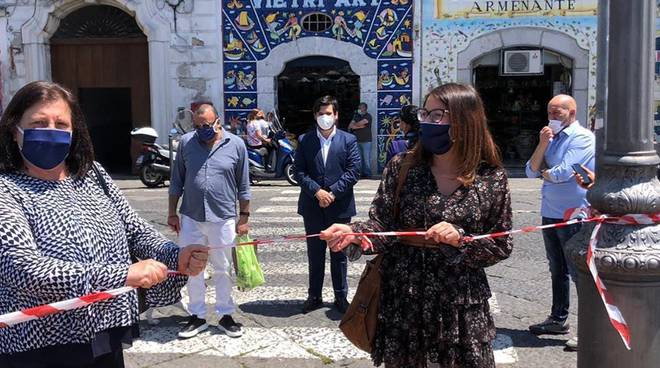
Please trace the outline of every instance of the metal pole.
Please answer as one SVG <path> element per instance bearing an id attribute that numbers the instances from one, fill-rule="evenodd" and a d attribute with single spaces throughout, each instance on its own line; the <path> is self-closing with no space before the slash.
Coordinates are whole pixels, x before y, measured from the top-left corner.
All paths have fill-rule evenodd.
<path id="1" fill-rule="evenodd" d="M 588 192 L 588 199 L 594 208 L 605 214 L 639 214 L 660 212 L 660 183 L 655 175 L 660 160 L 654 148 L 652 132 L 653 117 L 652 112 L 653 97 L 652 84 L 654 79 L 655 13 L 655 0 L 608 0 L 599 3 L 599 17 L 609 17 L 608 31 L 599 32 L 599 52 L 607 44 L 607 81 L 599 75 L 598 83 L 607 82 L 607 86 L 599 86 L 599 101 L 604 101 L 604 136 L 597 140 L 597 172 L 596 185 Z M 604 224 L 601 229 L 595 259 L 600 276 L 630 328 L 632 350 L 628 351 L 612 326 L 593 281 L 586 268 L 585 253 L 592 227 L 586 227 L 570 241 L 574 248 L 573 257 L 579 269 L 578 291 L 579 299 L 579 339 L 578 368 L 657 368 L 660 363 L 660 237 L 660 225 L 638 226 Z M 599 27 L 608 19 L 599 19 Z"/>

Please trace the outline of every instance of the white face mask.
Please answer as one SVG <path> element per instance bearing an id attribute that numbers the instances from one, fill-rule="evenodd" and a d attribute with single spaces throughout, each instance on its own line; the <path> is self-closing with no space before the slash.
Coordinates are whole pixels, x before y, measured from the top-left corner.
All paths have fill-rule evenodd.
<path id="1" fill-rule="evenodd" d="M 318 116 L 316 119 L 318 126 L 323 130 L 328 130 L 332 128 L 334 126 L 335 122 L 334 116 L 330 115 L 326 115 L 325 114 Z"/>
<path id="2" fill-rule="evenodd" d="M 557 134 L 562 130 L 563 126 L 563 122 L 559 120 L 549 120 L 548 127 L 552 130 L 553 134 Z"/>

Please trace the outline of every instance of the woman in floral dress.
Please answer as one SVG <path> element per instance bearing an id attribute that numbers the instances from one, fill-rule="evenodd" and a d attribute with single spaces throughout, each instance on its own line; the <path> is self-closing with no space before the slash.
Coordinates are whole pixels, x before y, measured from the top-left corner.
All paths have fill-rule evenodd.
<path id="1" fill-rule="evenodd" d="M 421 136 L 413 150 L 396 156 L 388 163 L 383 173 L 383 178 L 369 212 L 369 220 L 348 225 L 335 224 L 322 233 L 333 251 L 346 251 L 354 261 L 362 252 L 359 238 L 345 234 L 353 232 L 389 231 L 407 229 L 425 229 L 426 236 L 415 241 L 436 243 L 430 247 L 411 246 L 414 239 L 387 237 L 371 238 L 375 252 L 383 253 L 381 298 L 375 342 L 372 351 L 372 358 L 376 366 L 385 363 L 386 367 L 402 367 L 491 368 L 495 366 L 491 343 L 495 336 L 495 329 L 488 302 L 491 294 L 484 269 L 508 257 L 513 249 L 510 237 L 463 242 L 463 234 L 483 234 L 510 230 L 512 216 L 508 183 L 497 149 L 489 132 L 482 101 L 473 87 L 457 84 L 446 84 L 431 91 L 419 113 Z M 400 175 L 406 175 L 401 188 L 397 191 Z"/>

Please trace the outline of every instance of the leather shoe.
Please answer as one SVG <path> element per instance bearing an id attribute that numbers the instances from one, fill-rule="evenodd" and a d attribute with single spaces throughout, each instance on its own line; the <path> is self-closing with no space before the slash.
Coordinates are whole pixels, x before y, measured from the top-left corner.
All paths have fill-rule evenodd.
<path id="1" fill-rule="evenodd" d="M 342 298 L 338 299 L 335 299 L 334 304 L 338 311 L 342 314 L 346 313 L 347 310 L 350 304 L 349 303 L 346 298 Z"/>
<path id="2" fill-rule="evenodd" d="M 302 313 L 305 314 L 317 309 L 323 307 L 323 303 L 321 298 L 313 297 L 309 297 L 304 303 L 302 309 Z"/>

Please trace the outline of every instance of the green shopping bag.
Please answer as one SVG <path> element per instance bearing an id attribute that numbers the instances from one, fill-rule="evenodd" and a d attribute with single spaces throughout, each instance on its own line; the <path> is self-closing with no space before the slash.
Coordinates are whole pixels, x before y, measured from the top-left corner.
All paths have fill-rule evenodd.
<path id="1" fill-rule="evenodd" d="M 254 246 L 250 245 L 245 245 L 243 246 L 236 246 L 235 250 L 237 262 L 237 272 L 236 283 L 239 290 L 244 291 L 248 291 L 265 283 L 264 275 L 258 262 L 255 251 Z M 251 242 L 252 240 L 247 234 L 236 238 L 237 243 Z"/>

